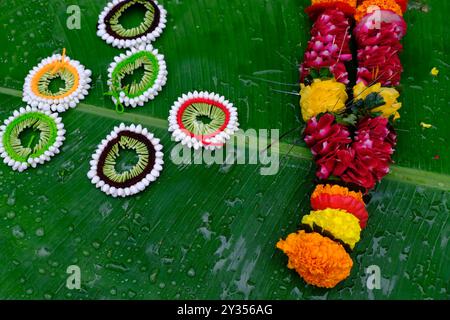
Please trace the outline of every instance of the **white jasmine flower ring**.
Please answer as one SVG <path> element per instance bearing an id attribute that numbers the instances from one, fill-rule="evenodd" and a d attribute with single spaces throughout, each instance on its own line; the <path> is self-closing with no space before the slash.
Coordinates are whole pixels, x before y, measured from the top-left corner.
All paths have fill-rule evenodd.
<path id="1" fill-rule="evenodd" d="M 35 107 L 27 106 L 13 112 L 13 115 L 4 121 L 4 124 L 0 126 L 0 155 L 3 159 L 3 162 L 9 166 L 14 170 L 21 172 L 31 167 L 35 168 L 39 164 L 43 164 L 51 159 L 55 155 L 59 153 L 64 140 L 65 129 L 59 114 L 41 110 Z M 25 130 L 32 131 L 24 139 L 23 135 Z"/>
<path id="2" fill-rule="evenodd" d="M 129 127 L 122 123 L 118 127 L 114 127 L 113 131 L 100 143 L 90 162 L 91 166 L 90 170 L 87 175 L 93 184 L 103 192 L 114 197 L 125 197 L 133 195 L 143 191 L 160 176 L 164 164 L 162 151 L 163 147 L 155 136 L 145 128 L 140 125 L 131 124 Z M 131 150 L 135 152 L 138 158 L 135 164 L 122 170 L 117 170 L 117 160 L 122 149 Z"/>
<path id="3" fill-rule="evenodd" d="M 115 0 L 108 3 L 99 16 L 97 30 L 97 35 L 113 46 L 119 48 L 129 48 L 152 42 L 162 34 L 163 30 L 166 26 L 167 20 L 167 12 L 164 7 L 154 0 Z M 125 27 L 119 21 L 123 14 L 131 7 L 137 7 L 146 12 L 142 22 L 138 26 L 132 27 Z"/>
<path id="4" fill-rule="evenodd" d="M 91 81 L 91 71 L 85 68 L 79 61 L 73 60 L 65 55 L 65 49 L 62 55 L 56 54 L 44 59 L 36 66 L 31 70 L 25 80 L 23 91 L 23 101 L 29 105 L 44 110 L 49 110 L 57 112 L 63 112 L 71 108 L 75 108 L 79 102 L 87 96 Z M 51 89 L 51 82 L 58 78 L 64 82 L 63 87 Z"/>
<path id="5" fill-rule="evenodd" d="M 169 132 L 172 132 L 172 136 L 175 141 L 180 142 L 190 148 L 198 149 L 202 147 L 212 150 L 223 146 L 239 128 L 237 109 L 224 97 L 214 93 L 209 93 L 204 91 L 200 92 L 195 92 L 182 95 L 173 105 L 169 117 Z"/>
<path id="6" fill-rule="evenodd" d="M 142 106 L 147 102 L 154 99 L 158 95 L 162 88 L 166 83 L 168 74 L 166 65 L 163 55 L 158 53 L 158 50 L 153 48 L 149 43 L 130 50 L 114 58 L 114 62 L 111 63 L 108 69 L 109 78 L 108 83 L 111 93 L 113 102 L 117 105 L 120 104 L 133 107 Z M 127 77 L 132 76 L 134 72 L 142 67 L 144 71 L 142 78 L 138 81 L 134 81 L 130 84 L 123 83 Z"/>

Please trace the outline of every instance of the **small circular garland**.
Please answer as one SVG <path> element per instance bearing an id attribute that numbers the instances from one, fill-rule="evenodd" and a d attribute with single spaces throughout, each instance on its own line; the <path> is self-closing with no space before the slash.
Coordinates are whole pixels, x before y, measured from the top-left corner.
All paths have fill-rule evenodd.
<path id="1" fill-rule="evenodd" d="M 239 128 L 237 109 L 224 97 L 214 93 L 202 92 L 195 91 L 194 93 L 183 94 L 174 104 L 170 112 L 169 121 L 169 129 L 175 141 L 180 142 L 190 148 L 198 149 L 201 147 L 212 150 L 223 146 Z"/>
<path id="2" fill-rule="evenodd" d="M 91 168 L 87 175 L 94 185 L 108 195 L 115 197 L 127 197 L 138 193 L 142 191 L 158 178 L 163 168 L 163 147 L 157 138 L 145 128 L 140 125 L 134 125 L 126 126 L 122 123 L 111 132 L 99 145 L 90 162 Z M 120 172 L 116 169 L 117 159 L 122 149 L 132 150 L 137 154 L 138 160 L 136 164 L 130 169 Z"/>
<path id="3" fill-rule="evenodd" d="M 160 36 L 167 23 L 166 17 L 167 12 L 156 0 L 114 0 L 107 5 L 99 16 L 97 35 L 108 43 L 118 48 L 128 48 L 135 47 L 141 44 L 150 43 Z M 119 21 L 122 15 L 131 7 L 139 5 L 145 8 L 145 17 L 139 26 L 127 29 L 122 26 Z"/>
<path id="4" fill-rule="evenodd" d="M 110 94 L 117 107 L 123 109 L 123 105 L 132 107 L 143 106 L 147 101 L 152 100 L 156 97 L 166 83 L 168 74 L 166 65 L 163 55 L 159 54 L 157 49 L 153 49 L 152 45 L 143 45 L 138 48 L 133 48 L 124 54 L 117 56 L 111 64 L 108 70 L 109 74 L 108 84 L 110 88 Z M 140 68 L 143 68 L 144 72 L 142 78 L 138 83 L 134 82 L 130 85 L 123 85 L 124 78 L 131 75 Z"/>
<path id="5" fill-rule="evenodd" d="M 23 91 L 23 101 L 33 107 L 37 107 L 43 110 L 49 110 L 57 112 L 63 112 L 71 108 L 75 108 L 77 104 L 87 96 L 90 88 L 91 76 L 91 71 L 85 68 L 79 61 L 73 60 L 65 56 L 65 49 L 62 55 L 56 54 L 50 57 L 44 59 L 35 67 L 31 70 L 25 80 Z M 52 92 L 49 87 L 52 80 L 59 78 L 64 81 L 65 85 L 56 92 Z"/>
<path id="6" fill-rule="evenodd" d="M 0 129 L 0 154 L 3 159 L 3 162 L 9 166 L 14 170 L 21 172 L 29 168 L 30 166 L 34 168 L 38 165 L 50 160 L 54 155 L 58 154 L 65 138 L 64 124 L 58 114 L 40 110 L 35 107 L 28 106 L 25 108 L 21 108 L 13 112 L 13 115 L 6 119 Z M 39 140 L 36 141 L 34 134 L 31 139 L 24 144 L 21 138 L 21 134 L 28 129 L 39 132 Z"/>

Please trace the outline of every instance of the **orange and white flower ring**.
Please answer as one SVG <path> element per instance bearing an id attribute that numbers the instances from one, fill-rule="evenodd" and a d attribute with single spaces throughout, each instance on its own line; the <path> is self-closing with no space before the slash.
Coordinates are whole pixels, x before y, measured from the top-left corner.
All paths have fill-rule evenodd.
<path id="1" fill-rule="evenodd" d="M 91 71 L 87 69 L 76 60 L 72 60 L 63 53 L 62 55 L 57 54 L 44 59 L 34 68 L 30 72 L 25 80 L 23 101 L 33 107 L 48 111 L 63 112 L 71 108 L 75 108 L 78 103 L 87 95 L 90 87 L 91 77 Z M 59 78 L 64 84 L 52 91 L 51 82 Z"/>

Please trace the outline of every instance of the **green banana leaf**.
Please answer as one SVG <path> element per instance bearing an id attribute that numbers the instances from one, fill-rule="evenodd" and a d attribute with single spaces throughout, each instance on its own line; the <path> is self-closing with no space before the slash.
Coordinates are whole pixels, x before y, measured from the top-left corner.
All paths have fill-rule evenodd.
<path id="1" fill-rule="evenodd" d="M 450 2 L 438 0 L 412 0 L 405 16 L 409 27 L 402 56 L 405 69 L 402 84 L 402 117 L 398 122 L 399 143 L 392 172 L 375 190 L 368 208 L 370 215 L 369 224 L 352 256 L 355 263 L 350 277 L 333 289 L 325 290 L 306 285 L 294 271 L 287 269 L 287 257 L 275 248 L 277 240 L 298 229 L 301 216 L 308 212 L 315 171 L 310 154 L 300 138 L 301 122 L 298 101 L 298 66 L 308 41 L 311 24 L 304 11 L 309 0 L 199 0 L 193 1 L 161 0 L 168 12 L 167 29 L 153 44 L 165 55 L 169 73 L 168 83 L 158 97 L 144 107 L 117 114 L 110 98 L 106 96 L 107 68 L 115 56 L 125 51 L 113 48 L 96 36 L 96 18 L 108 1 L 7 0 L 0 3 L 0 118 L 4 119 L 21 106 L 21 91 L 27 72 L 42 59 L 65 48 L 68 54 L 93 71 L 93 86 L 87 99 L 76 108 L 63 114 L 67 139 L 60 154 L 47 164 L 23 173 L 14 172 L 1 162 L 0 169 L 0 298 L 9 299 L 421 299 L 450 297 L 449 216 L 450 207 L 449 90 L 450 59 L 448 14 Z M 170 106 L 177 97 L 190 90 L 207 90 L 222 93 L 238 107 L 242 129 L 278 129 L 285 134 L 279 146 L 280 166 L 278 174 L 266 177 L 260 174 L 261 165 L 177 165 L 170 161 L 170 152 L 175 145 L 166 129 Z M 120 122 L 143 124 L 162 139 L 167 160 L 162 176 L 142 194 L 126 199 L 112 199 L 96 189 L 86 177 L 91 155 L 100 141 Z M 81 268 L 81 290 L 66 288 L 67 269 L 72 264 Z M 74 4 L 81 8 L 81 30 L 67 28 L 67 7 Z M 380 266 L 381 289 L 368 290 L 366 269 L 372 265 Z M 429 75 L 434 66 L 441 70 L 438 77 Z M 424 129 L 420 122 L 432 124 L 432 128 Z"/>

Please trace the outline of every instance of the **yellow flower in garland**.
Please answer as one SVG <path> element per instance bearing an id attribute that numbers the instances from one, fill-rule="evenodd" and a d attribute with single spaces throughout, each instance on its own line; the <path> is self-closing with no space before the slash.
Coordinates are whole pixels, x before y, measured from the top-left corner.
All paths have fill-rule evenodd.
<path id="1" fill-rule="evenodd" d="M 359 242 L 361 229 L 358 218 L 344 210 L 334 209 L 327 209 L 323 210 L 311 211 L 310 215 L 303 216 L 302 224 L 309 225 L 312 229 L 315 225 L 330 233 L 335 238 L 343 242 L 353 249 L 356 243 Z"/>
<path id="2" fill-rule="evenodd" d="M 314 79 L 313 83 L 307 86 L 301 83 L 301 87 L 300 96 L 301 94 L 300 104 L 304 121 L 306 121 L 315 116 L 321 113 L 330 112 L 335 113 L 339 113 L 345 110 L 345 104 L 348 98 L 345 85 L 335 80 L 336 79 L 326 80 Z"/>
<path id="3" fill-rule="evenodd" d="M 366 87 L 363 82 L 359 82 L 353 89 L 355 100 L 363 100 L 369 95 L 373 93 L 378 93 L 383 99 L 385 103 L 384 105 L 375 108 L 371 110 L 374 113 L 382 113 L 382 116 L 389 119 L 392 115 L 394 120 L 400 119 L 400 115 L 398 111 L 402 106 L 402 103 L 397 101 L 400 95 L 396 89 L 388 87 L 382 87 L 380 82 L 370 87 Z"/>
<path id="4" fill-rule="evenodd" d="M 342 245 L 332 240 L 317 233 L 306 233 L 304 230 L 297 233 L 293 233 L 288 236 L 286 240 L 280 240 L 277 244 L 277 248 L 283 251 L 289 257 L 288 268 L 295 269 L 300 276 L 308 283 L 319 287 L 328 288 L 333 288 L 340 282 L 349 276 L 353 263 L 351 258 Z"/>

